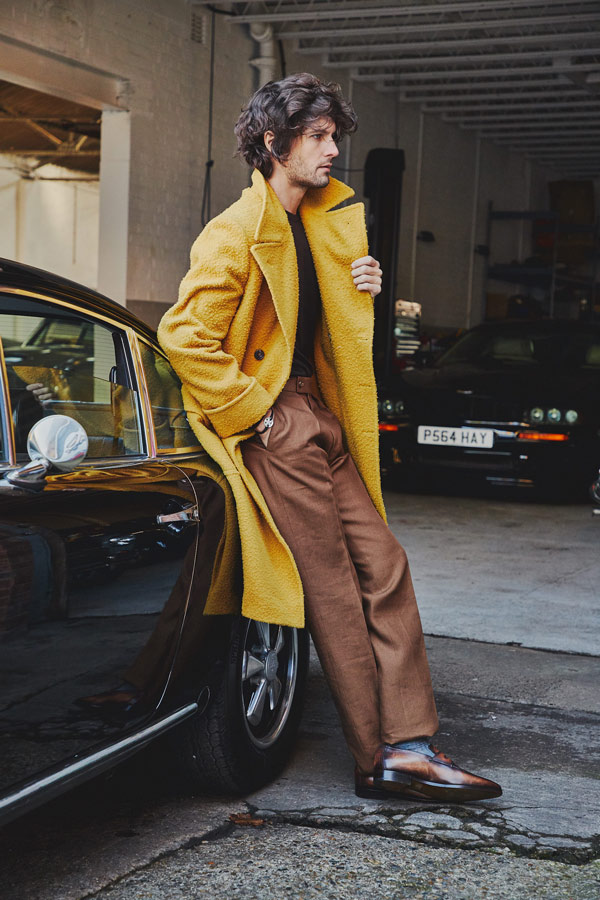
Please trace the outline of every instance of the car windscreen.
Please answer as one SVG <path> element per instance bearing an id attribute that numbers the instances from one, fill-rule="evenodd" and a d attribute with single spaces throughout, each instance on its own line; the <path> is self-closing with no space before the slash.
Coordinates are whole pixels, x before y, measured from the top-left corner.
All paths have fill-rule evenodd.
<path id="1" fill-rule="evenodd" d="M 438 367 L 460 364 L 468 364 L 486 367 L 494 366 L 503 367 L 515 366 L 541 368 L 548 367 L 575 370 L 600 370 L 600 332 L 593 330 L 553 330 L 532 327 L 526 330 L 522 328 L 482 329 L 476 329 L 466 334 L 436 362 Z"/>

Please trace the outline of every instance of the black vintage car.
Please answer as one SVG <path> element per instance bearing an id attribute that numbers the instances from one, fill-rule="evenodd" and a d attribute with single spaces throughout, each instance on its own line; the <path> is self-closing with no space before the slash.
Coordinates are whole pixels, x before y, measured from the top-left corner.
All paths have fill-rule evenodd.
<path id="1" fill-rule="evenodd" d="M 427 478 L 429 474 L 444 473 L 446 479 L 462 473 L 483 477 L 488 483 L 550 490 L 563 493 L 589 488 L 600 459 L 600 325 L 572 320 L 517 320 L 483 324 L 469 331 L 430 366 L 410 369 L 379 386 L 381 459 L 384 472 L 402 471 L 412 477 Z"/>
<path id="2" fill-rule="evenodd" d="M 162 734 L 165 751 L 175 755 L 185 783 L 193 790 L 247 791 L 270 779 L 286 761 L 298 727 L 308 656 L 306 633 L 233 616 L 203 616 L 203 609 L 226 524 L 224 495 L 185 417 L 179 382 L 150 329 L 118 305 L 86 288 L 38 270 L 0 259 L 0 428 L 0 738 L 1 742 L 0 821 L 4 821 L 112 765 Z M 239 586 L 241 573 L 233 570 L 231 584 Z"/>

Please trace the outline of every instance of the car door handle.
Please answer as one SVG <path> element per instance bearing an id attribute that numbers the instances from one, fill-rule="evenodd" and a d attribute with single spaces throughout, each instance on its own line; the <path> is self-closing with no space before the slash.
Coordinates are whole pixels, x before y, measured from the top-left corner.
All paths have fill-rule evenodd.
<path id="1" fill-rule="evenodd" d="M 198 506 L 194 504 L 175 512 L 162 514 L 157 515 L 156 520 L 158 524 L 165 524 L 181 522 L 188 523 L 196 523 L 200 521 L 200 516 Z"/>

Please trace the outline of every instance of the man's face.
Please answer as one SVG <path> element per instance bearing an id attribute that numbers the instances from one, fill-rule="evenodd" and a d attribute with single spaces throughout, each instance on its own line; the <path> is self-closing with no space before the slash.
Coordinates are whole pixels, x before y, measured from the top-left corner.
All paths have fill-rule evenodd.
<path id="1" fill-rule="evenodd" d="M 334 137 L 336 130 L 335 125 L 332 120 L 326 118 L 318 120 L 306 128 L 303 134 L 293 141 L 289 155 L 283 166 L 288 180 L 291 185 L 305 189 L 312 188 L 324 188 L 329 182 L 332 161 L 339 155 L 339 150 Z"/>

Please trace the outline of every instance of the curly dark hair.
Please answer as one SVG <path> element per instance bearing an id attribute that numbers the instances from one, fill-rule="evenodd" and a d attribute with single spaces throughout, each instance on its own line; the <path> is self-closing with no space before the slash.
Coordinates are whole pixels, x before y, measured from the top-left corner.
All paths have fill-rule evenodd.
<path id="1" fill-rule="evenodd" d="M 289 154 L 293 140 L 301 135 L 309 125 L 323 118 L 333 120 L 336 130 L 335 139 L 338 143 L 347 134 L 354 132 L 357 127 L 357 117 L 352 106 L 343 98 L 339 84 L 324 82 L 309 73 L 298 73 L 276 82 L 268 82 L 255 93 L 242 111 L 234 129 L 238 143 L 238 152 L 250 166 L 256 168 L 267 178 L 273 173 L 273 158 L 284 163 Z M 275 133 L 270 152 L 265 145 L 264 134 L 268 131 Z"/>

